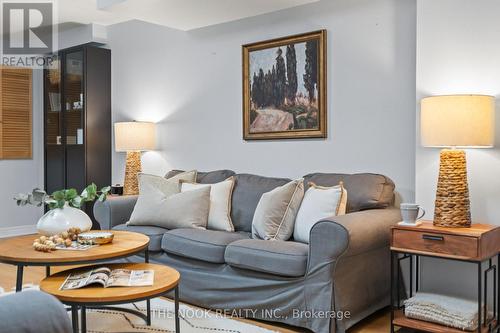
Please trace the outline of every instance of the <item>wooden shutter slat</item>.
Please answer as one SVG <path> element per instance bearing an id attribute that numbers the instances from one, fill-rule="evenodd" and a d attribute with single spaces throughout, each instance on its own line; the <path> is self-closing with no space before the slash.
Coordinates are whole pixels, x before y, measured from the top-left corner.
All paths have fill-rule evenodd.
<path id="1" fill-rule="evenodd" d="M 3 66 L 0 70 L 1 74 L 0 79 L 0 121 L 0 158 L 7 159 L 17 159 L 32 158 L 32 70 L 23 68 L 7 67 Z"/>

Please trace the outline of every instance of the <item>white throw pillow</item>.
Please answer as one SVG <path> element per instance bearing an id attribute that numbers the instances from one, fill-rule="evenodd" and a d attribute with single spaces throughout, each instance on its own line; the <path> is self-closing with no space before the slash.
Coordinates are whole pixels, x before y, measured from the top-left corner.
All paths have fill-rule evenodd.
<path id="1" fill-rule="evenodd" d="M 311 230 L 315 223 L 323 219 L 334 216 L 344 215 L 346 211 L 347 197 L 347 192 L 341 182 L 339 185 L 331 187 L 326 187 L 318 186 L 313 183 L 309 183 L 310 187 L 306 192 L 303 199 L 296 218 L 294 232 L 293 236 L 295 241 L 309 243 L 310 230 Z"/>
<path id="2" fill-rule="evenodd" d="M 268 240 L 281 240 L 286 241 L 292 236 L 296 215 L 304 195 L 304 190 L 303 179 L 298 179 L 276 188 L 262 195 L 256 208 L 252 222 L 252 238 Z"/>
<path id="3" fill-rule="evenodd" d="M 232 195 L 235 179 L 231 177 L 219 183 L 211 184 L 201 184 L 181 181 L 181 192 L 185 192 L 207 187 L 210 187 L 210 206 L 207 229 L 226 231 L 233 232 L 234 228 L 231 218 L 231 205 Z"/>
<path id="4" fill-rule="evenodd" d="M 180 193 L 180 180 L 193 181 L 196 179 L 197 172 L 193 170 L 193 171 L 184 172 L 167 179 L 163 177 L 159 176 L 141 173 L 138 174 L 139 190 L 139 195 L 128 223 L 132 224 L 153 225 L 160 222 L 155 212 L 160 210 L 166 198 L 175 194 Z"/>

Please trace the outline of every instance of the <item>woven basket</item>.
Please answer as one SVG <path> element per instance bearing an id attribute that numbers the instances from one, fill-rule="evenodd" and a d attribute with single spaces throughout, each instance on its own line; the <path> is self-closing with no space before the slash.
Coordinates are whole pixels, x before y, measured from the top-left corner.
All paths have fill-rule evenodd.
<path id="1" fill-rule="evenodd" d="M 467 179 L 466 160 L 465 151 L 454 149 L 443 149 L 440 154 L 440 165 L 435 204 L 434 221 L 434 226 L 447 227 L 470 227 L 471 221 L 469 194 Z"/>

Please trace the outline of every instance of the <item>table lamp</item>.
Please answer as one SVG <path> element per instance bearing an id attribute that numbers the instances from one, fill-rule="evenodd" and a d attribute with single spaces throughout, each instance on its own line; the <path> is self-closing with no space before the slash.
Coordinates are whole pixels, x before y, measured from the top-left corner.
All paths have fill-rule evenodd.
<path id="1" fill-rule="evenodd" d="M 114 124 L 115 142 L 115 150 L 118 152 L 127 152 L 126 161 L 124 187 L 124 195 L 134 195 L 139 193 L 137 173 L 141 172 L 141 151 L 154 150 L 156 145 L 156 127 L 154 123 L 150 122 L 119 122 Z"/>
<path id="2" fill-rule="evenodd" d="M 423 146 L 447 148 L 440 151 L 440 167 L 435 202 L 434 225 L 444 227 L 471 227 L 471 217 L 466 165 L 466 155 L 464 150 L 459 148 L 488 148 L 494 145 L 494 124 L 495 102 L 494 97 L 482 95 L 449 95 L 428 97 L 421 100 L 421 141 Z"/>

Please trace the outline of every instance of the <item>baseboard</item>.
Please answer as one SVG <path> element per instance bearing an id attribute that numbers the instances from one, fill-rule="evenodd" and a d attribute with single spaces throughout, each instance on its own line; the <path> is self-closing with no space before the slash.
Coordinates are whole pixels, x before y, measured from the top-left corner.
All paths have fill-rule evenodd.
<path id="1" fill-rule="evenodd" d="M 0 227 L 0 238 L 12 237 L 17 236 L 31 234 L 36 233 L 36 225 L 20 225 L 22 226 L 6 227 Z"/>

